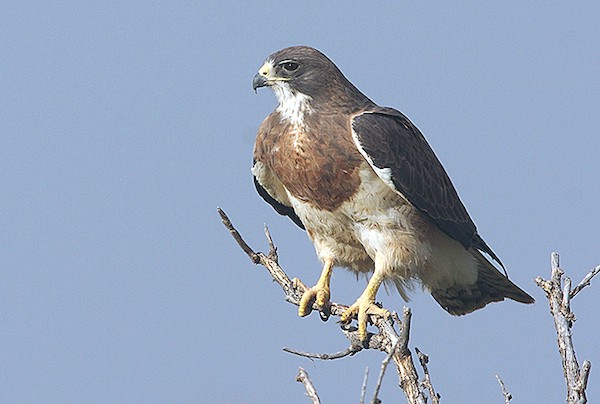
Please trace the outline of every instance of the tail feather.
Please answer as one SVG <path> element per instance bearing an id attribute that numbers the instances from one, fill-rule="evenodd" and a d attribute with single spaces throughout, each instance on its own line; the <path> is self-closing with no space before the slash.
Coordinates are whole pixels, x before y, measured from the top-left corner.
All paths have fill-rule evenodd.
<path id="1" fill-rule="evenodd" d="M 454 315 L 463 315 L 484 307 L 489 303 L 494 302 L 503 301 L 506 297 L 521 303 L 529 304 L 534 303 L 534 299 L 528 294 L 512 282 L 495 268 L 479 251 L 475 250 L 468 250 L 477 260 L 479 264 L 478 269 L 478 277 L 475 283 L 470 285 L 454 285 L 448 288 L 431 290 L 431 293 L 434 298 L 445 310 Z"/>

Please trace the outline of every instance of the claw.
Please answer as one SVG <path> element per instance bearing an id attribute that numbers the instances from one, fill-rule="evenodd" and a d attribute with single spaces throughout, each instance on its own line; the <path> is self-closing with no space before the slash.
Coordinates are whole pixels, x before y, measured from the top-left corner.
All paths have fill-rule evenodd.
<path id="1" fill-rule="evenodd" d="M 328 286 L 321 286 L 318 285 L 306 290 L 302 296 L 299 306 L 298 312 L 299 316 L 303 317 L 311 313 L 313 308 L 313 303 L 316 303 L 317 308 L 321 311 L 326 311 L 329 305 L 330 291 Z"/>
<path id="2" fill-rule="evenodd" d="M 308 290 L 308 287 L 298 278 L 293 278 L 292 280 L 292 284 L 293 288 L 297 290 L 301 290 L 303 293 Z"/>
<path id="3" fill-rule="evenodd" d="M 299 305 L 298 312 L 299 316 L 304 317 L 311 313 L 313 309 L 313 304 L 316 304 L 322 320 L 326 321 L 329 317 L 330 312 L 329 308 L 330 290 L 330 279 L 332 272 L 334 262 L 332 259 L 326 260 L 320 277 L 316 285 L 311 288 L 307 288 L 297 277 L 293 279 L 293 287 L 303 292 Z"/>
<path id="4" fill-rule="evenodd" d="M 339 321 L 344 324 L 349 323 L 356 315 L 358 323 L 358 336 L 361 341 L 365 341 L 367 337 L 367 323 L 370 316 L 374 316 L 384 318 L 389 318 L 391 315 L 389 311 L 380 307 L 372 300 L 361 297 L 342 314 Z"/>

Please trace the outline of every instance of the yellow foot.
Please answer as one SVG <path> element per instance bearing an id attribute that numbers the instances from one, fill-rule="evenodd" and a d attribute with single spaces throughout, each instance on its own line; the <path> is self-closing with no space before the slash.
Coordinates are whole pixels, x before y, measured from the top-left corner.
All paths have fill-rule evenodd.
<path id="1" fill-rule="evenodd" d="M 299 305 L 298 314 L 302 317 L 306 316 L 312 312 L 314 302 L 316 304 L 321 313 L 325 313 L 321 317 L 325 319 L 328 317 L 329 302 L 330 296 L 330 290 L 328 285 L 317 285 L 311 288 L 307 288 L 299 279 L 295 278 L 293 281 L 294 288 L 304 291 Z"/>
<path id="2" fill-rule="evenodd" d="M 361 341 L 365 341 L 367 336 L 367 323 L 369 319 L 369 316 L 376 316 L 384 318 L 388 318 L 391 313 L 387 310 L 382 308 L 375 304 L 374 300 L 366 299 L 361 297 L 342 314 L 339 321 L 344 324 L 349 323 L 356 315 L 358 320 L 358 335 Z"/>

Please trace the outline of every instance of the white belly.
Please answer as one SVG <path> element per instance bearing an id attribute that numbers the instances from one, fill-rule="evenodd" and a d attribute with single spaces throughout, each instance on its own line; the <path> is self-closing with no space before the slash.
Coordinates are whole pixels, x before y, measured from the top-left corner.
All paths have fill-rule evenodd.
<path id="1" fill-rule="evenodd" d="M 382 181 L 366 163 L 360 168 L 361 185 L 355 196 L 333 212 L 320 210 L 310 203 L 299 200 L 289 194 L 289 198 L 297 214 L 303 222 L 321 260 L 334 259 L 337 265 L 359 272 L 368 272 L 374 270 L 374 261 L 377 259 L 386 279 L 400 285 L 405 285 L 413 279 L 419 279 L 427 287 L 434 287 L 439 284 L 458 283 L 473 283 L 476 279 L 476 268 L 474 259 L 459 243 L 445 235 L 419 211 L 411 205 L 399 194 Z"/>

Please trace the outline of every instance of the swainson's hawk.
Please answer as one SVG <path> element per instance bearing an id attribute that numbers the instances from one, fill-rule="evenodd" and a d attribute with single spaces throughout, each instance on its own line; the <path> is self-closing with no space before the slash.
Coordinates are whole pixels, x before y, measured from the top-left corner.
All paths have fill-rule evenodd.
<path id="1" fill-rule="evenodd" d="M 255 143 L 253 173 L 257 192 L 281 214 L 289 216 L 297 225 L 306 230 L 324 266 L 317 285 L 305 291 L 299 309 L 300 317 L 309 314 L 315 301 L 320 308 L 326 309 L 330 296 L 330 279 L 334 265 L 362 273 L 373 273 L 364 292 L 342 317 L 346 323 L 358 314 L 359 335 L 365 339 L 368 314 L 388 315 L 375 304 L 376 293 L 383 282 L 394 284 L 404 299 L 414 280 L 418 280 L 444 309 L 454 315 L 463 315 L 506 297 L 522 303 L 533 303 L 534 299 L 499 272 L 483 253 L 503 267 L 499 259 L 479 235 L 445 170 L 421 133 L 408 118 L 395 109 L 378 106 L 358 90 L 324 54 L 310 47 L 296 46 L 283 49 L 269 56 L 254 78 L 253 88 L 268 86 L 275 92 L 279 105 L 261 124 Z"/>

